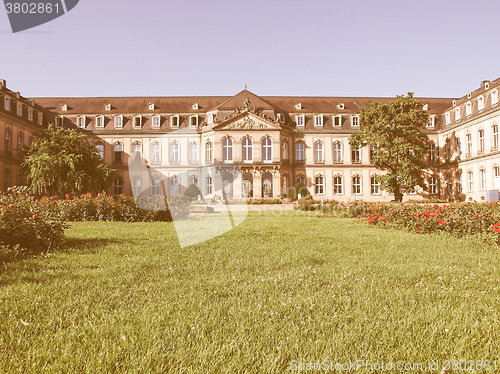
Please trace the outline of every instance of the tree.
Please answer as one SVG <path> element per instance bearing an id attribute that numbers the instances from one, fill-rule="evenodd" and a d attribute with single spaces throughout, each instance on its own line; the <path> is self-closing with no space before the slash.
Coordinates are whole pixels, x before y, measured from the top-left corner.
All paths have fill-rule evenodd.
<path id="1" fill-rule="evenodd" d="M 94 193 L 100 192 L 108 188 L 116 177 L 116 172 L 104 164 L 96 150 L 94 145 L 90 144 L 84 134 L 71 129 L 55 129 L 50 125 L 43 133 L 41 137 L 35 140 L 29 149 L 23 163 L 23 167 L 27 173 L 28 184 L 32 192 L 40 194 L 53 194 L 62 195 L 68 193 L 76 194 L 89 192 Z"/>
<path id="2" fill-rule="evenodd" d="M 413 191 L 417 185 L 426 190 L 422 173 L 425 168 L 424 159 L 428 149 L 429 141 L 427 135 L 422 132 L 428 121 L 429 116 L 423 109 L 423 105 L 413 98 L 413 93 L 408 93 L 408 96 L 397 96 L 396 100 L 390 103 L 371 102 L 368 108 L 361 110 L 360 131 L 352 135 L 349 141 L 352 147 L 356 148 L 365 145 L 371 145 L 371 161 L 377 168 L 385 173 L 376 177 L 383 189 L 394 194 L 395 200 L 401 202 L 404 194 Z"/>
<path id="3" fill-rule="evenodd" d="M 200 189 L 194 184 L 190 184 L 187 188 L 183 195 L 189 199 L 190 200 L 196 200 L 201 193 Z"/>

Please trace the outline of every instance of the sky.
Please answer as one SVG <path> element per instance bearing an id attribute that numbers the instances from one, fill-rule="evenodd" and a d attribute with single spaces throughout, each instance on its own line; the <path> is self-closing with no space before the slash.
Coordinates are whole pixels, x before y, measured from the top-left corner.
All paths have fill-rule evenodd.
<path id="1" fill-rule="evenodd" d="M 500 77 L 500 54 L 497 19 L 500 12 L 500 0 L 342 0 L 311 0 L 307 1 L 287 0 L 211 0 L 153 0 L 81 0 L 75 8 L 60 18 L 24 32 L 12 33 L 5 8 L 0 8 L 0 78 L 6 79 L 8 87 L 26 97 L 103 96 L 232 96 L 248 86 L 250 91 L 263 96 L 392 96 L 413 92 L 419 97 L 459 97 L 479 87 L 481 80 L 493 80 Z"/>

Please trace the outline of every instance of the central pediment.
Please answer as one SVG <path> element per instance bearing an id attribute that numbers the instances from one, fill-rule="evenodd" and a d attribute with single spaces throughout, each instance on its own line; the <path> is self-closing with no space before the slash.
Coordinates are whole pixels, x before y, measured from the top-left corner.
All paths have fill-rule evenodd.
<path id="1" fill-rule="evenodd" d="M 222 123 L 214 128 L 214 130 L 279 130 L 282 128 L 277 124 L 272 122 L 253 113 L 249 112 L 245 112 L 245 113 L 230 119 Z"/>

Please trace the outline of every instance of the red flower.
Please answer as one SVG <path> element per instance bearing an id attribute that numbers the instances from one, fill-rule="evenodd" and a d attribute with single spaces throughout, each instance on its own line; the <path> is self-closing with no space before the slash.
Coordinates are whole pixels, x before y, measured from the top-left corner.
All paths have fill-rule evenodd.
<path id="1" fill-rule="evenodd" d="M 441 218 L 438 224 L 439 225 L 445 225 L 446 221 L 442 219 Z"/>
<path id="2" fill-rule="evenodd" d="M 422 227 L 417 227 L 416 226 L 415 231 L 419 231 L 421 228 Z"/>
<path id="3" fill-rule="evenodd" d="M 362 217 L 363 216 L 359 215 L 355 217 L 358 218 L 358 219 Z"/>
<path id="4" fill-rule="evenodd" d="M 369 221 L 369 223 L 374 223 L 375 222 L 375 218 L 370 218 Z"/>
<path id="5" fill-rule="evenodd" d="M 69 194 L 65 194 L 65 197 L 68 198 L 69 198 L 70 195 Z"/>

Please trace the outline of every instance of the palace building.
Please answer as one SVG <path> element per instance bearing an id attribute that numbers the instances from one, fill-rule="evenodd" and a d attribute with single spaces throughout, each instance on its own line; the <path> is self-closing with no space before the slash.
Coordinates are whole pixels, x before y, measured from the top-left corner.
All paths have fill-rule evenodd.
<path id="1" fill-rule="evenodd" d="M 23 156 L 23 150 L 44 126 L 53 122 L 56 128 L 74 128 L 85 133 L 105 162 L 120 172 L 122 178 L 116 180 L 109 194 L 139 194 L 147 189 L 151 195 L 180 195 L 189 184 L 197 185 L 205 199 L 221 199 L 221 193 L 233 198 L 285 198 L 297 180 L 304 183 L 315 199 L 390 201 L 392 196 L 381 189 L 375 177 L 381 172 L 370 163 L 370 147 L 352 149 L 348 141 L 350 136 L 360 128 L 360 109 L 368 107 L 371 101 L 390 102 L 395 98 L 363 97 L 287 97 L 259 96 L 245 89 L 234 96 L 192 97 L 25 98 L 7 88 L 5 80 L 0 80 L 0 131 L 5 138 L 0 147 L 0 178 L 3 188 L 24 182 L 19 166 Z M 500 115 L 499 92 L 500 80 L 481 82 L 481 87 L 460 98 L 416 98 L 429 114 L 429 121 L 424 131 L 433 142 L 428 153 L 428 169 L 424 171 L 428 189 L 406 195 L 405 199 L 431 198 L 474 201 L 497 200 L 500 187 L 500 166 L 499 131 Z M 129 160 L 144 160 L 145 168 L 132 176 Z"/>

